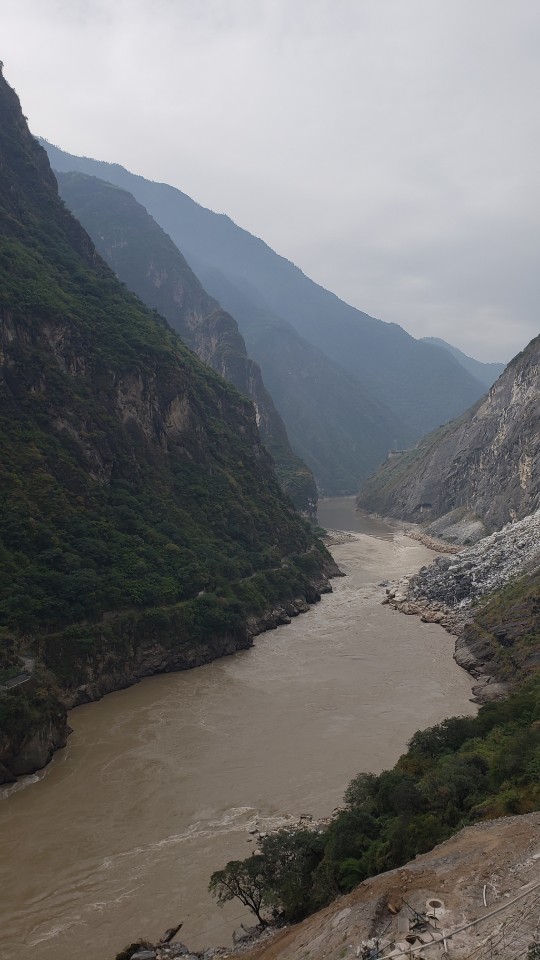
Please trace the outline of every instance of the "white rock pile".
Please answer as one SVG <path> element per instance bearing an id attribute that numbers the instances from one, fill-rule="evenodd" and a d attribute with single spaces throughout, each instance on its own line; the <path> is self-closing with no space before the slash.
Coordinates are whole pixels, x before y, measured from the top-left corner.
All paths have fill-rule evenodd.
<path id="1" fill-rule="evenodd" d="M 449 611 L 463 616 L 471 605 L 485 595 L 505 585 L 511 580 L 540 568 L 540 509 L 522 520 L 507 525 L 501 530 L 462 550 L 456 555 L 438 557 L 429 567 L 422 567 L 418 574 L 401 581 L 394 587 L 387 590 L 387 602 L 406 613 L 425 614 L 429 608 L 432 615 L 423 618 L 445 623 Z"/>

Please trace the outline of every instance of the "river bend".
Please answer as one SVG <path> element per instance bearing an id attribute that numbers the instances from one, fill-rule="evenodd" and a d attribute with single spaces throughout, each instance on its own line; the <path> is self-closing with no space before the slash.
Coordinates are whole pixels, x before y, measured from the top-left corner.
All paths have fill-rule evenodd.
<path id="1" fill-rule="evenodd" d="M 434 556 L 430 550 L 381 523 L 365 521 L 355 515 L 351 497 L 322 503 L 321 523 L 356 530 L 355 539 L 331 549 L 347 577 L 333 581 L 334 592 L 292 623 L 259 637 L 253 648 L 189 672 L 154 677 L 71 712 L 72 737 L 45 771 L 2 793 L 0 812 L 0 957 L 12 960 L 107 960 L 130 941 L 143 936 L 155 941 L 166 928 L 183 920 L 182 938 L 193 948 L 230 941 L 231 931 L 245 916 L 237 904 L 219 910 L 206 892 L 209 875 L 229 859 L 248 855 L 253 846 L 252 829 L 270 829 L 302 814 L 327 815 L 340 801 L 347 783 L 360 770 L 378 771 L 394 763 L 414 731 L 454 714 L 472 712 L 470 679 L 452 660 L 453 640 L 441 628 L 403 615 L 380 603 L 384 590 L 379 583 L 414 571 Z"/>

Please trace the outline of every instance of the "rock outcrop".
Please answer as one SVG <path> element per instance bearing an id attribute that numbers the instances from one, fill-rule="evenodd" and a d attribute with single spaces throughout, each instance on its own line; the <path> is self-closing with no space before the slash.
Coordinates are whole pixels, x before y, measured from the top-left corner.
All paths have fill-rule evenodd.
<path id="1" fill-rule="evenodd" d="M 72 212 L 88 231 L 99 252 L 121 280 L 149 306 L 163 316 L 197 355 L 253 402 L 261 439 L 275 461 L 278 478 L 298 510 L 311 519 L 316 520 L 317 490 L 313 475 L 291 448 L 285 426 L 264 384 L 259 366 L 248 357 L 245 343 L 235 320 L 203 288 L 181 253 L 168 236 L 131 194 L 102 180 L 79 173 L 58 173 L 59 192 Z"/>
<path id="2" fill-rule="evenodd" d="M 35 725 L 28 726 L 20 736 L 6 735 L 0 734 L 0 755 L 4 761 L 0 763 L 0 784 L 10 783 L 16 781 L 17 777 L 31 773 L 44 767 L 50 760 L 55 752 L 66 745 L 69 728 L 67 722 L 67 711 L 63 703 L 58 703 L 53 715 L 39 717 Z"/>
<path id="3" fill-rule="evenodd" d="M 70 155 L 49 144 L 45 144 L 55 171 L 78 171 L 101 178 L 130 191 L 170 236 L 208 291 L 234 316 L 247 343 L 250 354 L 260 364 L 264 380 L 285 422 L 294 449 L 315 473 L 320 490 L 329 496 L 356 492 L 361 481 L 376 467 L 389 449 L 407 445 L 427 431 L 464 411 L 482 395 L 484 387 L 450 355 L 438 347 L 417 341 L 396 324 L 382 322 L 349 305 L 305 276 L 296 266 L 270 249 L 264 242 L 238 227 L 228 218 L 201 207 L 182 192 L 166 184 L 153 183 L 116 165 Z M 331 418 L 327 407 L 333 395 L 344 398 L 340 406 Z M 300 365 L 303 346 L 308 362 Z"/>
<path id="4" fill-rule="evenodd" d="M 540 510 L 531 516 L 512 524 L 453 555 L 440 556 L 431 565 L 421 568 L 419 573 L 387 589 L 386 602 L 406 614 L 417 615 L 425 622 L 438 622 L 457 636 L 455 660 L 480 681 L 473 691 L 479 700 L 498 698 L 506 692 L 508 685 L 522 680 L 540 665 L 537 637 L 540 600 Z"/>
<path id="5" fill-rule="evenodd" d="M 462 417 L 428 436 L 413 449 L 391 457 L 362 489 L 358 499 L 359 506 L 367 510 L 411 521 L 427 523 L 438 520 L 432 529 L 439 534 L 445 533 L 461 542 L 472 540 L 532 513 L 539 507 L 540 499 L 540 337 L 536 337 L 509 365 L 484 398 Z"/>
<path id="6" fill-rule="evenodd" d="M 36 661 L 32 681 L 0 692 L 0 762 L 4 779 L 42 766 L 66 737 L 66 704 L 99 696 L 151 672 L 189 667 L 248 645 L 255 622 L 279 620 L 316 599 L 337 567 L 279 487 L 271 458 L 261 443 L 253 405 L 188 349 L 165 321 L 127 290 L 97 253 L 90 238 L 61 202 L 46 154 L 28 131 L 16 94 L 0 76 L 0 446 L 2 450 L 0 530 L 0 675 L 4 675 L 24 653 Z"/>

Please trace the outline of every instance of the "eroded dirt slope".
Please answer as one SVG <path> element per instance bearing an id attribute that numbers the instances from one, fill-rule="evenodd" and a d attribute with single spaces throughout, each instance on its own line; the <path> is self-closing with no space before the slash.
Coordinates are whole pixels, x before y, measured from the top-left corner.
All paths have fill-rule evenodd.
<path id="1" fill-rule="evenodd" d="M 340 898 L 327 908 L 296 926 L 285 929 L 269 941 L 244 953 L 245 960 L 342 960 L 360 955 L 357 951 L 363 942 L 386 931 L 385 939 L 397 934 L 397 916 L 413 916 L 405 902 L 420 912 L 424 911 L 428 900 L 438 899 L 444 905 L 435 927 L 450 933 L 457 927 L 475 920 L 481 921 L 449 940 L 452 958 L 459 960 L 476 956 L 481 945 L 506 918 L 521 908 L 521 900 L 514 906 L 509 902 L 540 880 L 540 812 L 520 817 L 509 817 L 466 828 L 449 840 L 403 867 L 367 880 L 348 896 Z M 506 909 L 492 916 L 493 911 L 502 906 Z"/>

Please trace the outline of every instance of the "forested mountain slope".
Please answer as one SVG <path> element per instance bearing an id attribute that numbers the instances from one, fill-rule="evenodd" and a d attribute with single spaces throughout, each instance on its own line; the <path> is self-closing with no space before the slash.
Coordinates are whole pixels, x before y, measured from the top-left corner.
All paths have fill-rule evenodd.
<path id="1" fill-rule="evenodd" d="M 389 459 L 361 491 L 358 504 L 365 509 L 408 520 L 432 521 L 438 518 L 437 530 L 459 529 L 465 518 L 478 517 L 487 531 L 498 529 L 509 521 L 524 518 L 540 506 L 540 337 L 537 337 L 511 361 L 485 398 L 459 419 L 425 438 L 413 449 Z"/>
<path id="2" fill-rule="evenodd" d="M 406 446 L 414 441 L 415 433 L 386 406 L 369 395 L 355 376 L 297 333 L 289 323 L 262 309 L 217 271 L 205 272 L 203 265 L 197 265 L 206 285 L 226 308 L 237 318 L 242 328 L 249 352 L 260 364 L 267 384 L 287 425 L 288 433 L 294 448 L 307 462 L 317 478 L 322 492 L 328 495 L 356 493 L 361 484 L 386 457 L 389 449 Z"/>
<path id="3" fill-rule="evenodd" d="M 396 418 L 393 433 L 402 447 L 409 439 L 399 435 L 402 424 L 417 437 L 461 413 L 483 393 L 483 387 L 446 351 L 415 340 L 396 324 L 384 323 L 355 309 L 309 279 L 294 265 L 270 249 L 266 244 L 235 225 L 229 218 L 203 208 L 180 191 L 165 184 L 153 183 L 131 173 L 119 166 L 70 155 L 46 143 L 53 168 L 62 171 L 76 170 L 99 177 L 129 190 L 171 237 L 211 294 L 221 300 L 218 291 L 212 287 L 212 278 L 219 274 L 265 316 L 265 324 L 285 320 L 306 340 L 356 379 L 367 396 L 389 407 Z M 263 374 L 268 387 L 272 378 L 266 365 Z M 241 318 L 232 311 L 239 323 L 241 332 L 248 338 Z M 285 417 L 290 437 L 296 432 Z M 283 334 L 278 322 L 276 328 L 277 341 Z M 282 367 L 275 379 L 284 379 Z M 395 445 L 388 437 L 387 449 Z M 280 412 L 278 397 L 273 396 Z"/>
<path id="4" fill-rule="evenodd" d="M 301 336 L 290 324 L 258 305 L 256 290 L 252 298 L 238 286 L 193 254 L 189 262 L 205 287 L 239 323 L 250 354 L 260 365 L 265 382 L 283 419 L 294 450 L 308 465 L 315 475 L 320 490 L 327 495 L 355 493 L 364 479 L 383 461 L 389 449 L 412 443 L 417 434 L 383 403 L 376 400 L 363 388 L 358 379 Z M 85 169 L 110 176 L 115 183 L 139 186 L 148 183 L 114 166 L 73 157 L 45 144 L 58 168 Z M 100 229 L 95 209 L 84 223 L 99 244 Z M 115 249 L 116 262 L 122 258 L 122 251 Z M 188 217 L 186 232 L 194 225 Z M 196 209 L 209 213 L 185 198 Z M 101 232 L 105 239 L 108 229 L 104 226 Z M 133 287 L 148 302 L 139 288 Z M 118 200 L 115 211 L 120 215 Z"/>
<path id="5" fill-rule="evenodd" d="M 221 300 L 230 312 L 226 313 L 204 290 L 176 246 L 131 194 L 96 178 L 76 173 L 57 173 L 60 191 L 69 207 L 88 230 L 101 253 L 119 277 L 149 305 L 157 309 L 201 357 L 255 401 L 260 435 L 275 459 L 280 480 L 298 508 L 313 514 L 317 498 L 316 488 L 302 461 L 292 452 L 284 426 L 274 406 L 273 396 L 286 420 L 295 451 L 311 466 L 323 493 L 355 493 L 359 485 L 385 457 L 388 449 L 413 438 L 413 433 L 397 421 L 387 408 L 368 397 L 354 377 L 300 337 L 290 325 L 272 316 L 268 323 L 260 310 L 221 277 L 212 279 Z M 245 345 L 233 317 L 239 316 L 251 353 L 271 379 L 271 398 L 265 388 L 257 364 L 247 357 Z"/>
<path id="6" fill-rule="evenodd" d="M 250 643 L 252 634 L 277 605 L 291 605 L 296 597 L 315 600 L 326 573 L 336 571 L 331 559 L 279 488 L 269 457 L 260 442 L 252 404 L 196 357 L 161 319 L 127 291 L 97 254 L 90 238 L 59 198 L 46 153 L 30 135 L 15 92 L 0 77 L 0 442 L 2 450 L 0 532 L 0 779 L 38 767 L 66 735 L 65 707 L 127 684 L 149 672 L 191 666 Z M 16 687 L 8 686 L 21 667 L 21 653 L 31 680 Z"/>
<path id="7" fill-rule="evenodd" d="M 303 462 L 292 451 L 284 424 L 263 382 L 259 367 L 247 355 L 246 347 L 235 320 L 205 291 L 182 255 L 170 239 L 140 204 L 127 192 L 103 181 L 78 173 L 57 175 L 60 194 L 72 212 L 88 231 L 98 250 L 120 279 L 148 305 L 165 318 L 197 355 L 253 401 L 261 439 L 274 458 L 279 480 L 297 508 L 312 518 L 316 517 L 317 491 L 313 476 Z"/>

